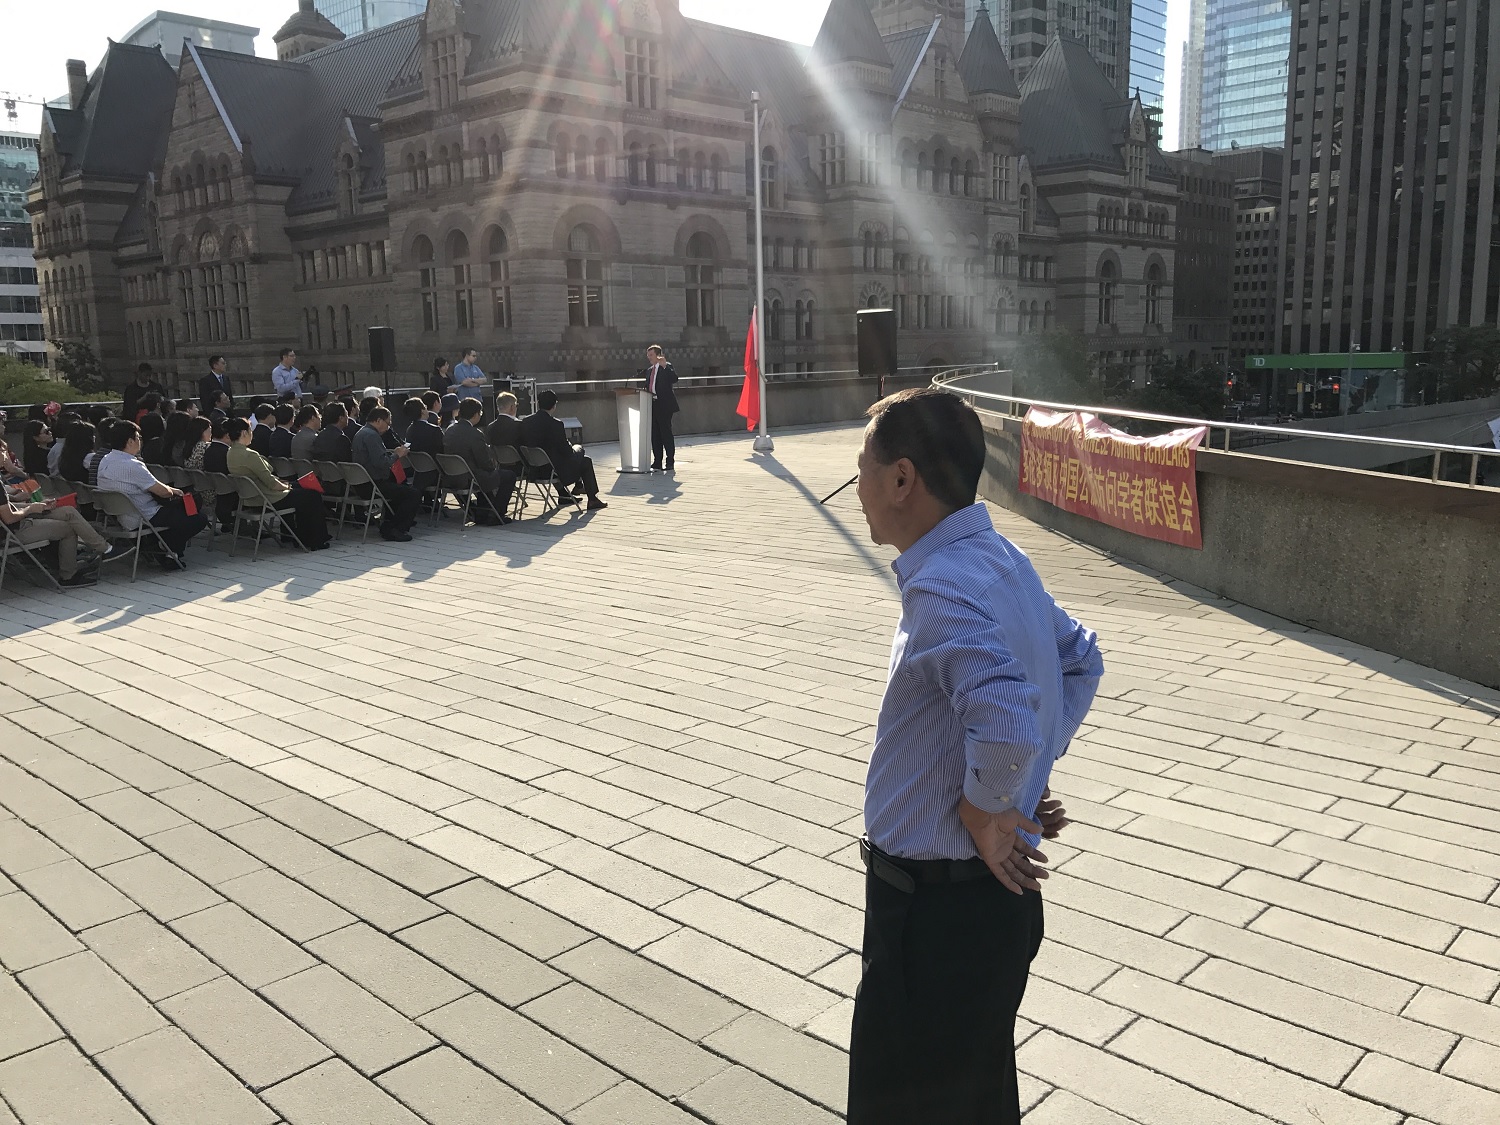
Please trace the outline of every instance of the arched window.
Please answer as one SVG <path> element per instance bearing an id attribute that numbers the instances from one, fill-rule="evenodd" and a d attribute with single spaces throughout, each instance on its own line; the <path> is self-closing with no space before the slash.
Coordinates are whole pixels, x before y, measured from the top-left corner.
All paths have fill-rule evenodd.
<path id="1" fill-rule="evenodd" d="M 1101 201 L 1098 205 L 1096 220 L 1096 230 L 1103 233 L 1107 228 L 1107 210 L 1105 202 Z"/>
<path id="2" fill-rule="evenodd" d="M 647 186 L 654 187 L 658 185 L 658 150 L 655 145 L 647 147 L 645 161 L 645 182 Z"/>
<path id="3" fill-rule="evenodd" d="M 782 300 L 778 297 L 772 297 L 767 300 L 764 316 L 765 322 L 764 334 L 767 341 L 780 341 L 782 337 Z"/>
<path id="4" fill-rule="evenodd" d="M 877 269 L 875 262 L 875 232 L 866 230 L 863 236 L 864 249 L 863 268 L 867 270 Z"/>
<path id="5" fill-rule="evenodd" d="M 440 322 L 438 300 L 438 276 L 433 245 L 426 236 L 418 236 L 413 243 L 413 255 L 418 265 L 424 331 L 430 333 L 439 332 Z"/>
<path id="6" fill-rule="evenodd" d="M 251 339 L 250 304 L 248 289 L 248 270 L 247 255 L 244 242 L 238 235 L 230 239 L 226 252 L 229 280 L 230 318 L 234 325 L 236 339 Z"/>
<path id="7" fill-rule="evenodd" d="M 334 306 L 327 306 L 327 315 L 330 343 L 330 350 L 337 351 L 339 347 L 336 317 L 336 312 Z"/>
<path id="8" fill-rule="evenodd" d="M 691 168 L 691 156 L 687 149 L 678 149 L 675 160 L 677 185 L 679 189 L 686 190 L 691 186 L 692 173 Z"/>
<path id="9" fill-rule="evenodd" d="M 346 348 L 353 349 L 353 333 L 351 312 L 349 306 L 344 305 L 341 309 L 345 343 Z"/>
<path id="10" fill-rule="evenodd" d="M 708 168 L 706 156 L 703 152 L 697 152 L 694 157 L 693 180 L 693 186 L 698 190 L 708 190 Z"/>
<path id="11" fill-rule="evenodd" d="M 1004 236 L 996 240 L 994 247 L 994 272 L 997 277 L 1009 276 L 1013 267 L 1014 259 L 1013 246 L 1010 240 Z"/>
<path id="12" fill-rule="evenodd" d="M 598 182 L 605 182 L 609 174 L 608 167 L 609 163 L 610 143 L 609 139 L 601 137 L 595 143 L 593 166 L 594 179 Z"/>
<path id="13" fill-rule="evenodd" d="M 481 181 L 487 181 L 491 178 L 489 143 L 481 137 L 477 143 L 477 169 Z"/>
<path id="14" fill-rule="evenodd" d="M 207 206 L 209 201 L 206 174 L 203 164 L 199 163 L 196 168 L 194 180 L 197 197 L 197 202 L 200 207 Z"/>
<path id="15" fill-rule="evenodd" d="M 920 152 L 917 157 L 917 177 L 915 186 L 917 190 L 926 191 L 931 189 L 932 177 L 932 171 L 927 152 Z"/>
<path id="16" fill-rule="evenodd" d="M 472 267 L 470 263 L 470 247 L 468 239 L 462 232 L 454 231 L 448 236 L 446 247 L 451 276 L 456 327 L 462 332 L 474 329 L 472 278 Z"/>
<path id="17" fill-rule="evenodd" d="M 340 186 L 341 190 L 341 201 L 346 214 L 356 213 L 358 201 L 358 182 L 353 155 L 345 154 L 341 160 Z"/>
<path id="18" fill-rule="evenodd" d="M 814 310 L 815 302 L 811 299 L 797 302 L 797 339 L 812 340 L 814 336 Z"/>
<path id="19" fill-rule="evenodd" d="M 627 150 L 627 179 L 630 185 L 640 185 L 642 178 L 642 146 L 638 143 L 632 143 Z"/>
<path id="20" fill-rule="evenodd" d="M 768 146 L 763 149 L 761 169 L 763 205 L 769 208 L 779 207 L 779 167 L 777 153 L 774 147 Z"/>
<path id="21" fill-rule="evenodd" d="M 448 147 L 445 145 L 438 148 L 436 156 L 436 168 L 442 184 L 446 186 L 450 184 L 449 172 L 450 160 Z"/>
<path id="22" fill-rule="evenodd" d="M 555 164 L 556 174 L 560 177 L 565 177 L 568 172 L 568 165 L 571 151 L 570 138 L 567 133 L 559 133 L 554 141 Z"/>
<path id="23" fill-rule="evenodd" d="M 1054 326 L 1054 309 L 1053 302 L 1047 301 L 1044 306 L 1043 315 L 1043 331 L 1051 331 Z"/>
<path id="24" fill-rule="evenodd" d="M 1145 320 L 1148 325 L 1161 325 L 1161 317 L 1162 267 L 1158 264 L 1154 263 L 1148 267 L 1146 275 L 1145 300 Z"/>
<path id="25" fill-rule="evenodd" d="M 508 240 L 504 231 L 498 227 L 491 230 L 487 241 L 488 275 L 491 291 L 491 301 L 494 327 L 505 329 L 511 328 L 511 304 L 509 282 Z"/>
<path id="26" fill-rule="evenodd" d="M 721 156 L 715 152 L 710 159 L 709 175 L 707 187 L 710 191 L 717 192 L 723 189 L 723 161 Z"/>
<path id="27" fill-rule="evenodd" d="M 1031 232 L 1033 228 L 1033 217 L 1031 187 L 1027 184 L 1020 187 L 1020 228 L 1022 232 Z"/>
<path id="28" fill-rule="evenodd" d="M 572 173 L 574 177 L 580 180 L 587 179 L 589 174 L 590 148 L 587 138 L 581 135 L 576 140 L 574 149 Z"/>
<path id="29" fill-rule="evenodd" d="M 603 297 L 604 268 L 601 239 L 591 226 L 581 225 L 574 228 L 569 237 L 566 264 L 569 324 L 573 327 L 602 327 L 606 323 Z"/>
<path id="30" fill-rule="evenodd" d="M 425 191 L 430 190 L 430 182 L 428 158 L 424 149 L 417 154 L 417 169 L 419 189 Z"/>
<path id="31" fill-rule="evenodd" d="M 407 189 L 409 193 L 416 193 L 419 189 L 419 180 L 415 154 L 408 153 L 405 158 L 405 165 Z"/>
<path id="32" fill-rule="evenodd" d="M 1098 287 L 1098 299 L 1097 322 L 1102 326 L 1115 324 L 1116 281 L 1117 275 L 1116 267 L 1112 261 L 1106 260 L 1099 266 Z"/>
<path id="33" fill-rule="evenodd" d="M 717 281 L 716 252 L 711 236 L 702 231 L 691 236 L 687 243 L 686 288 L 686 324 L 690 327 L 714 327 L 717 322 Z"/>
<path id="34" fill-rule="evenodd" d="M 953 195 L 958 195 L 962 189 L 963 179 L 960 162 L 956 157 L 951 160 L 948 175 L 948 194 Z"/>
<path id="35" fill-rule="evenodd" d="M 503 159 L 504 155 L 504 150 L 498 135 L 492 135 L 489 150 L 490 174 L 495 177 L 499 177 L 504 171 Z"/>
<path id="36" fill-rule="evenodd" d="M 977 178 L 975 163 L 972 159 L 965 162 L 963 177 L 963 194 L 967 197 L 971 197 L 976 193 Z"/>
<path id="37" fill-rule="evenodd" d="M 909 148 L 903 150 L 901 157 L 900 178 L 900 187 L 909 189 L 914 187 L 920 182 L 918 176 L 918 162 Z"/>

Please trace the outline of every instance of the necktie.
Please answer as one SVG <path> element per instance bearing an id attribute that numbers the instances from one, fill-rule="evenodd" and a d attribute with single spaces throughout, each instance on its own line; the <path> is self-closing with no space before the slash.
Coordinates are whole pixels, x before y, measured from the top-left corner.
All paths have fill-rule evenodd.
<path id="1" fill-rule="evenodd" d="M 648 390 L 655 396 L 655 387 L 656 377 L 658 369 L 658 365 L 653 365 L 648 383 Z"/>

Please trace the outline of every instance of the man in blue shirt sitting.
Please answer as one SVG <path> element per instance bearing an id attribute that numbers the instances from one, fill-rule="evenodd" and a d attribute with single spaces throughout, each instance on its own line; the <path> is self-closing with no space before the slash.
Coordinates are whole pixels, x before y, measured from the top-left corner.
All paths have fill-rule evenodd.
<path id="1" fill-rule="evenodd" d="M 453 368 L 452 377 L 456 393 L 461 400 L 469 398 L 482 399 L 482 389 L 486 382 L 486 375 L 476 363 L 477 351 L 472 348 L 466 348 L 463 353 L 461 362 Z"/>
<path id="2" fill-rule="evenodd" d="M 874 405 L 859 460 L 858 494 L 873 540 L 901 551 L 893 564 L 902 606 L 866 780 L 864 858 L 867 869 L 863 969 L 852 1020 L 848 1125 L 1020 1125 L 1014 1042 L 1014 1022 L 1043 932 L 1041 835 L 1055 836 L 1067 822 L 1048 790 L 1049 775 L 1090 709 L 1103 669 L 1095 635 L 1057 606 L 1026 556 L 996 532 L 976 491 L 985 463 L 985 438 L 977 413 L 960 398 L 932 387 L 895 394 Z"/>

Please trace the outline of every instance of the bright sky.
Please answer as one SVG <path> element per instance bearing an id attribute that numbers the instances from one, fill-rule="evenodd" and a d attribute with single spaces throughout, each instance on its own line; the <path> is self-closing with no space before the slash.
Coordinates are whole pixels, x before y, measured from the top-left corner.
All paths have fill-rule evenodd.
<path id="1" fill-rule="evenodd" d="M 260 27 L 256 53 L 274 57 L 271 37 L 296 8 L 295 0 L 102 0 L 58 0 L 6 3 L 6 34 L 0 48 L 0 91 L 38 101 L 58 97 L 66 91 L 65 60 L 82 57 L 92 71 L 104 54 L 109 36 L 121 37 L 157 8 L 200 13 L 220 20 Z M 688 16 L 723 23 L 800 42 L 812 42 L 830 0 L 759 0 L 751 5 L 739 0 L 681 0 L 681 10 Z M 1177 87 L 1180 76 L 1180 43 L 1185 34 L 1188 0 L 1170 0 L 1165 119 L 1167 145 L 1174 148 L 1177 131 Z M 40 108 L 22 103 L 17 122 L 0 121 L 0 128 L 34 133 L 39 130 Z"/>

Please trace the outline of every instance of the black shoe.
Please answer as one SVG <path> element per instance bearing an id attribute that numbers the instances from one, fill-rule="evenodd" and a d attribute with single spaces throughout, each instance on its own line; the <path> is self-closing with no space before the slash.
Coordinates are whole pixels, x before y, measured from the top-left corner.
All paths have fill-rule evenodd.
<path id="1" fill-rule="evenodd" d="M 330 549 L 331 543 L 327 541 L 321 542 L 323 543 L 313 545 L 309 549 L 312 551 L 320 551 Z"/>
<path id="2" fill-rule="evenodd" d="M 589 498 L 587 505 L 587 510 L 599 510 L 607 508 L 608 504 L 601 500 L 597 495 Z"/>
<path id="3" fill-rule="evenodd" d="M 653 462 L 650 468 L 654 471 L 662 471 L 662 467 L 661 463 L 657 462 Z"/>
<path id="4" fill-rule="evenodd" d="M 180 556 L 163 556 L 160 560 L 160 568 L 165 574 L 188 569 L 185 562 Z"/>
<path id="5" fill-rule="evenodd" d="M 97 573 L 87 573 L 81 571 L 70 577 L 60 579 L 59 584 L 65 588 L 81 588 L 95 586 L 98 582 Z"/>
<path id="6" fill-rule="evenodd" d="M 670 461 L 666 462 L 665 471 L 670 472 L 675 471 L 675 462 Z"/>
<path id="7" fill-rule="evenodd" d="M 414 541 L 410 533 L 403 532 L 391 533 L 389 534 L 382 532 L 381 537 L 385 541 L 390 542 L 405 543 Z"/>
<path id="8" fill-rule="evenodd" d="M 128 558 L 136 552 L 136 543 L 124 541 L 116 541 L 104 555 L 100 556 L 99 561 L 105 563 L 118 561 Z"/>

